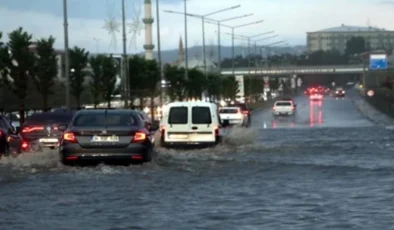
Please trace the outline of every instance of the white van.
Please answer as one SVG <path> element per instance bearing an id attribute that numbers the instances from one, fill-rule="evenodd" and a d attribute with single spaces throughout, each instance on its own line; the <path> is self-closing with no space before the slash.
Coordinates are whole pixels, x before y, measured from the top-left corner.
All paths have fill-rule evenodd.
<path id="1" fill-rule="evenodd" d="M 161 147 L 167 147 L 186 146 L 190 145 L 195 146 L 210 146 L 215 145 L 221 142 L 223 134 L 222 126 L 218 112 L 218 108 L 216 104 L 208 102 L 173 102 L 166 105 L 163 109 L 163 117 L 161 121 L 160 128 L 161 135 L 160 140 Z"/>

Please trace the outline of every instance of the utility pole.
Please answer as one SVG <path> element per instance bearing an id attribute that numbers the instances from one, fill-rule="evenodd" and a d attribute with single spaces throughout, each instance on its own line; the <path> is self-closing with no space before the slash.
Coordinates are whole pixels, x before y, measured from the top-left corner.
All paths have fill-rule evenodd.
<path id="1" fill-rule="evenodd" d="M 70 69 L 69 62 L 69 43 L 68 38 L 69 40 L 68 31 L 68 19 L 67 4 L 67 0 L 63 0 L 64 28 L 64 50 L 65 54 L 64 61 L 65 67 L 64 71 L 65 75 L 65 97 L 66 105 L 67 109 L 71 109 L 70 92 L 70 84 L 69 73 Z"/>
<path id="2" fill-rule="evenodd" d="M 156 10 L 157 20 L 156 18 L 157 24 L 157 36 L 158 60 L 158 64 L 159 64 L 161 80 L 160 85 L 161 92 L 160 101 L 161 106 L 163 106 L 165 101 L 166 93 L 166 86 L 165 84 L 166 82 L 163 69 L 163 66 L 161 54 L 161 48 L 160 29 L 160 21 L 159 4 L 159 0 L 156 0 Z"/>
<path id="3" fill-rule="evenodd" d="M 187 27 L 187 0 L 184 0 L 184 21 L 185 39 L 185 79 L 187 80 L 189 79 L 188 74 L 188 42 L 187 44 L 188 39 L 187 34 L 188 36 Z"/>
<path id="4" fill-rule="evenodd" d="M 123 45 L 123 60 L 122 71 L 123 79 L 124 99 L 124 107 L 126 108 L 130 107 L 128 105 L 128 100 L 130 96 L 129 88 L 129 83 L 127 73 L 127 59 L 126 46 L 127 42 L 126 33 L 126 25 L 125 6 L 125 0 L 122 0 L 122 25 Z"/>

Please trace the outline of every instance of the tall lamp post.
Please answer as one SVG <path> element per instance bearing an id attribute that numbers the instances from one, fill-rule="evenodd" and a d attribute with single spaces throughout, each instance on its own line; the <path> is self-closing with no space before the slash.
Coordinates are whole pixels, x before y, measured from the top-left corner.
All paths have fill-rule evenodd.
<path id="1" fill-rule="evenodd" d="M 261 23 L 265 20 L 259 20 L 257 21 L 240 25 L 236 26 L 230 26 L 221 24 L 221 26 L 226 27 L 231 29 L 232 39 L 232 74 L 235 75 L 235 48 L 234 44 L 235 36 L 234 31 L 235 33 L 235 29 L 252 25 Z M 210 23 L 212 22 L 207 22 Z"/>
<path id="2" fill-rule="evenodd" d="M 127 42 L 126 33 L 126 25 L 125 6 L 125 0 L 122 0 L 122 26 L 123 46 L 123 65 L 122 72 L 124 83 L 124 95 L 125 93 L 124 104 L 125 108 L 128 108 L 128 100 L 130 95 L 129 88 L 129 83 L 127 73 L 127 59 L 126 46 Z"/>
<path id="3" fill-rule="evenodd" d="M 165 99 L 166 95 L 165 89 L 166 85 L 165 86 L 166 82 L 164 74 L 162 61 L 161 52 L 161 48 L 160 29 L 160 19 L 159 4 L 159 0 L 156 0 L 156 14 L 157 20 L 156 18 L 157 28 L 157 39 L 158 59 L 158 63 L 160 70 L 160 74 L 161 78 L 160 85 L 161 92 L 160 99 L 160 103 L 162 107 L 164 104 Z"/>
<path id="4" fill-rule="evenodd" d="M 69 64 L 69 43 L 68 38 L 69 40 L 68 31 L 68 19 L 67 4 L 67 0 L 63 0 L 63 6 L 64 26 L 64 49 L 65 55 L 64 60 L 65 70 L 64 68 L 65 78 L 65 94 L 66 108 L 71 109 L 70 93 L 70 89 L 69 72 L 70 71 Z"/>
<path id="5" fill-rule="evenodd" d="M 253 13 L 249 14 L 247 14 L 233 17 L 224 19 L 222 20 L 215 20 L 206 18 L 209 20 L 204 22 L 211 23 L 217 23 L 218 29 L 218 65 L 218 69 L 220 74 L 221 72 L 221 38 L 220 33 L 221 23 L 229 21 L 243 18 L 248 17 L 253 15 Z"/>
<path id="6" fill-rule="evenodd" d="M 164 12 L 168 13 L 177 14 L 181 14 L 187 16 L 198 18 L 200 18 L 202 21 L 202 32 L 203 50 L 203 57 L 204 73 L 207 74 L 206 55 L 205 35 L 205 19 L 209 16 L 210 16 L 227 11 L 235 9 L 240 7 L 240 5 L 235 5 L 237 6 L 234 6 L 226 8 L 219 10 L 203 15 L 194 14 L 185 12 L 180 12 L 169 10 L 165 10 Z"/>

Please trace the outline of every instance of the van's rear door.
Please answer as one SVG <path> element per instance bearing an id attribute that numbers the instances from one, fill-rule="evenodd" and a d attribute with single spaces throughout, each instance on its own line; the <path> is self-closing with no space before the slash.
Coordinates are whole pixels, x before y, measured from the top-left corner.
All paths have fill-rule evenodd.
<path id="1" fill-rule="evenodd" d="M 211 111 L 211 107 L 205 106 L 195 106 L 191 107 L 191 120 L 190 135 L 189 137 L 190 141 L 195 142 L 214 142 L 215 140 L 215 128 L 219 128 L 218 127 L 214 127 L 214 119 L 217 119 Z"/>
<path id="2" fill-rule="evenodd" d="M 187 142 L 189 138 L 189 134 L 190 128 L 191 130 L 189 119 L 190 121 L 190 116 L 189 107 L 185 106 L 175 106 L 170 108 L 168 114 L 168 118 L 166 117 L 164 118 L 169 120 L 167 120 L 167 126 L 164 128 L 166 129 L 165 136 L 165 140 L 169 142 Z"/>

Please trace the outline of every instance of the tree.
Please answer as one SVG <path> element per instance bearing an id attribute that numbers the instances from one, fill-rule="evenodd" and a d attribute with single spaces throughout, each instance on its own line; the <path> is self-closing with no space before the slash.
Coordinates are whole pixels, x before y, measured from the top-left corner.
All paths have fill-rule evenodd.
<path id="1" fill-rule="evenodd" d="M 367 46 L 366 42 L 364 38 L 360 36 L 356 36 L 358 37 L 351 37 L 346 43 L 346 47 L 345 52 L 347 56 L 349 56 L 362 53 L 366 51 L 367 50 Z"/>
<path id="2" fill-rule="evenodd" d="M 151 119 L 154 120 L 154 116 L 155 106 L 154 101 L 155 97 L 159 94 L 158 88 L 161 77 L 160 74 L 160 67 L 157 62 L 156 60 L 145 60 L 145 87 L 147 95 L 150 99 L 150 103 Z"/>
<path id="3" fill-rule="evenodd" d="M 93 99 L 94 108 L 96 108 L 100 101 L 102 94 L 102 87 L 101 89 L 102 84 L 101 79 L 103 74 L 102 67 L 102 60 L 103 56 L 101 55 L 97 55 L 99 56 L 91 57 L 89 60 L 90 67 L 92 68 L 91 80 L 89 84 L 89 88 L 91 92 Z"/>
<path id="4" fill-rule="evenodd" d="M 231 77 L 225 77 L 223 80 L 223 88 L 222 94 L 225 99 L 229 99 L 228 98 L 235 101 L 237 93 L 239 93 L 239 85 L 234 76 L 229 76 Z"/>
<path id="5" fill-rule="evenodd" d="M 71 92 L 75 98 L 77 103 L 77 108 L 81 107 L 81 95 L 84 90 L 84 87 L 85 77 L 87 73 L 86 69 L 88 62 L 88 58 L 89 52 L 82 48 L 75 46 L 74 48 L 69 50 L 70 66 L 70 70 L 66 70 L 64 71 L 69 71 L 71 72 L 69 76 L 70 82 L 70 88 Z"/>
<path id="6" fill-rule="evenodd" d="M 31 52 L 30 47 L 32 44 L 32 35 L 25 31 L 21 27 L 9 33 L 9 41 L 7 44 L 10 53 L 10 58 L 6 58 L 6 66 L 9 70 L 9 78 L 4 78 L 5 83 L 10 90 L 17 96 L 19 108 L 20 119 L 20 123 L 23 124 L 25 119 L 25 100 L 27 96 L 27 91 L 31 76 L 35 76 L 35 66 L 36 58 L 33 52 Z"/>
<path id="7" fill-rule="evenodd" d="M 133 103 L 136 98 L 139 98 L 140 102 L 140 109 L 143 109 L 143 99 L 145 95 L 145 83 L 144 79 L 145 73 L 145 60 L 142 56 L 135 55 L 128 59 L 128 66 L 129 70 L 128 71 L 130 95 L 129 94 L 130 99 Z"/>
<path id="8" fill-rule="evenodd" d="M 170 87 L 168 88 L 167 92 L 169 96 L 172 101 L 176 100 L 180 100 L 181 101 L 185 98 L 186 94 L 186 80 L 184 74 L 185 72 L 183 68 L 180 68 L 176 66 L 166 65 L 164 69 L 164 73 L 166 77 L 166 80 L 170 83 Z"/>
<path id="9" fill-rule="evenodd" d="M 200 98 L 201 98 L 203 93 L 206 88 L 207 81 L 205 76 L 204 73 L 199 70 L 195 68 L 188 70 L 188 75 L 189 79 L 187 80 L 186 87 L 187 94 L 189 97 Z"/>
<path id="10" fill-rule="evenodd" d="M 220 98 L 223 85 L 222 84 L 222 79 L 219 75 L 211 73 L 207 75 L 207 84 L 206 89 L 209 95 L 211 100 Z"/>
<path id="11" fill-rule="evenodd" d="M 55 51 L 53 47 L 56 39 L 51 36 L 46 39 L 41 39 L 37 41 L 37 46 L 36 50 L 37 54 L 35 75 L 32 79 L 36 89 L 42 98 L 42 108 L 44 111 L 48 111 L 48 97 L 54 94 L 52 90 L 55 83 L 55 78 L 58 73 L 58 68 L 57 59 Z"/>
<path id="12" fill-rule="evenodd" d="M 110 108 L 113 93 L 114 93 L 116 86 L 115 87 L 117 72 L 118 74 L 118 67 L 112 55 L 108 56 L 103 56 L 101 59 L 102 72 L 101 81 L 101 86 L 104 99 L 107 101 L 107 107 Z"/>

